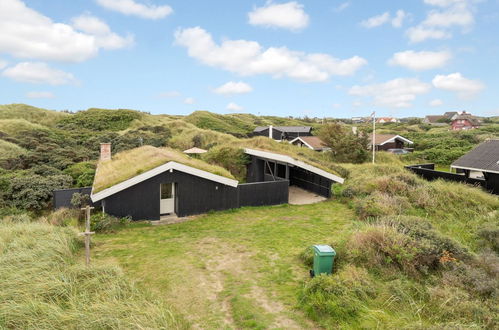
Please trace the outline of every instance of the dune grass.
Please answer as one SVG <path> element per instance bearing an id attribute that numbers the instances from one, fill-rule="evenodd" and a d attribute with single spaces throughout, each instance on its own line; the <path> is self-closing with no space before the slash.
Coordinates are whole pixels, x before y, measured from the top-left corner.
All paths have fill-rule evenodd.
<path id="1" fill-rule="evenodd" d="M 19 157 L 20 156 L 26 153 L 25 149 L 13 143 L 6 141 L 0 139 L 0 160 Z"/>
<path id="2" fill-rule="evenodd" d="M 122 152 L 114 155 L 112 160 L 108 161 L 100 161 L 98 164 L 93 187 L 95 193 L 131 178 L 135 176 L 171 161 L 177 162 L 192 167 L 218 175 L 233 179 L 235 178 L 225 169 L 188 156 L 178 151 L 168 148 L 157 148 L 150 146 L 143 146 L 138 148 Z"/>
<path id="3" fill-rule="evenodd" d="M 16 136 L 20 133 L 24 131 L 47 131 L 50 129 L 47 127 L 39 124 L 33 123 L 24 119 L 0 119 L 0 131 L 12 136 Z"/>
<path id="4" fill-rule="evenodd" d="M 66 113 L 54 111 L 38 108 L 24 104 L 10 104 L 8 105 L 0 105 L 0 119 L 23 119 L 30 122 L 43 125 L 52 126 L 56 124 L 60 119 L 64 118 L 69 115 Z"/>
<path id="5" fill-rule="evenodd" d="M 58 227 L 41 223 L 0 223 L 0 328 L 13 329 L 89 329 L 148 328 L 163 329 L 182 326 L 183 322 L 175 319 L 169 308 L 161 301 L 134 286 L 118 267 L 94 263 L 91 267 L 86 267 L 78 253 L 82 244 L 74 229 Z"/>

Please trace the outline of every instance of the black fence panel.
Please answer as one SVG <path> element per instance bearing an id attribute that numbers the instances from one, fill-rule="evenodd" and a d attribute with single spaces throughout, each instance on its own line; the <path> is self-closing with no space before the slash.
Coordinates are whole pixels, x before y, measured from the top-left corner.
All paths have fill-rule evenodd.
<path id="1" fill-rule="evenodd" d="M 289 180 L 280 180 L 278 181 L 274 181 L 240 184 L 238 185 L 239 201 L 239 206 L 253 206 L 274 205 L 288 203 L 289 193 Z"/>
<path id="2" fill-rule="evenodd" d="M 70 203 L 72 198 L 75 193 L 85 194 L 90 196 L 92 187 L 83 187 L 81 188 L 77 188 L 57 190 L 53 190 L 53 205 L 54 209 L 65 208 L 71 208 L 75 207 Z M 100 206 L 100 202 L 95 205 L 91 203 L 91 206 Z"/>
<path id="3" fill-rule="evenodd" d="M 465 183 L 476 186 L 479 186 L 495 194 L 499 194 L 499 187 L 495 186 L 498 185 L 492 179 L 487 180 L 474 178 L 470 178 L 463 174 L 452 173 L 448 172 L 444 172 L 433 170 L 435 164 L 425 164 L 419 165 L 412 165 L 406 166 L 407 169 L 429 181 L 432 181 L 438 179 L 443 179 L 449 181 L 460 182 Z"/>

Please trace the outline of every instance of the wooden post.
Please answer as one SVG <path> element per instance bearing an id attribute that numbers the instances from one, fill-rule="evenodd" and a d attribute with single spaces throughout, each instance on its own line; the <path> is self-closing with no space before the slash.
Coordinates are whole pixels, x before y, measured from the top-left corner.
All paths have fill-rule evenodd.
<path id="1" fill-rule="evenodd" d="M 86 263 L 87 267 L 90 263 L 90 236 L 96 232 L 90 232 L 90 211 L 95 208 L 87 205 L 86 207 L 81 209 L 81 210 L 85 211 L 85 218 L 86 216 L 85 223 L 85 232 L 79 234 L 85 236 L 85 247 Z"/>

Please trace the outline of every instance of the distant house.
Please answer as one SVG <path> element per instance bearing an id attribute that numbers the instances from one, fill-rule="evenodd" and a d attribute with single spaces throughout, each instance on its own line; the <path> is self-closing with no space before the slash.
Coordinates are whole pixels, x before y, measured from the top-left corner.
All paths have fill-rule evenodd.
<path id="1" fill-rule="evenodd" d="M 312 127 L 308 126 L 275 126 L 269 125 L 271 126 L 264 126 L 256 127 L 253 132 L 252 136 L 265 136 L 273 139 L 278 141 L 285 140 L 291 140 L 297 137 L 306 136 L 312 136 Z"/>
<path id="2" fill-rule="evenodd" d="M 318 151 L 327 151 L 332 149 L 328 147 L 327 146 L 323 140 L 316 136 L 301 136 L 303 137 L 298 137 L 289 142 L 294 145 L 296 145 L 302 147 L 306 147 L 313 150 Z"/>
<path id="3" fill-rule="evenodd" d="M 499 193 L 499 139 L 491 139 L 482 143 L 452 163 L 450 167 L 459 172 L 463 172 L 468 177 L 478 176 L 475 174 L 478 172 L 482 174 L 487 183 L 487 189 L 498 195 Z"/>
<path id="4" fill-rule="evenodd" d="M 352 117 L 351 119 L 352 123 L 356 124 L 363 123 L 367 122 L 369 119 L 370 118 L 362 117 Z"/>
<path id="5" fill-rule="evenodd" d="M 469 114 L 463 114 L 455 117 L 455 118 L 451 123 L 451 129 L 456 131 L 457 130 L 468 130 L 478 128 L 480 127 L 480 121 L 475 117 Z"/>
<path id="6" fill-rule="evenodd" d="M 413 143 L 412 141 L 399 135 L 389 134 L 375 134 L 375 146 L 376 150 L 401 149 L 402 149 L 407 145 L 412 145 Z M 370 145 L 372 146 L 373 135 L 371 134 L 369 138 L 371 142 Z"/>
<path id="7" fill-rule="evenodd" d="M 390 117 L 381 117 L 376 119 L 376 123 L 396 123 L 400 121 L 396 118 Z"/>
<path id="8" fill-rule="evenodd" d="M 424 117 L 423 123 L 432 125 L 436 125 L 440 124 L 441 125 L 445 125 L 445 122 L 451 119 L 444 115 L 428 115 Z"/>
<path id="9" fill-rule="evenodd" d="M 456 119 L 457 116 L 463 113 L 464 112 L 460 112 L 454 111 L 452 112 L 445 112 L 444 115 L 446 117 L 450 120 L 452 120 Z M 466 113 L 465 110 L 464 113 Z"/>

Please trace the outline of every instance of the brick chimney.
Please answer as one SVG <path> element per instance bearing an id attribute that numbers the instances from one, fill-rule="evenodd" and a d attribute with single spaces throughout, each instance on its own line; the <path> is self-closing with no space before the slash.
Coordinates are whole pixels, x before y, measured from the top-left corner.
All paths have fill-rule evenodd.
<path id="1" fill-rule="evenodd" d="M 111 143 L 101 143 L 100 146 L 100 160 L 103 161 L 111 160 Z"/>

